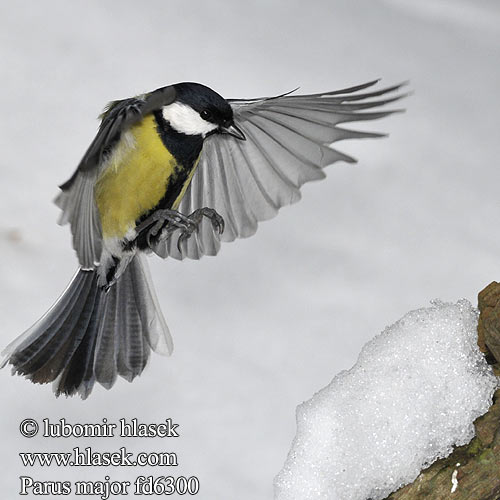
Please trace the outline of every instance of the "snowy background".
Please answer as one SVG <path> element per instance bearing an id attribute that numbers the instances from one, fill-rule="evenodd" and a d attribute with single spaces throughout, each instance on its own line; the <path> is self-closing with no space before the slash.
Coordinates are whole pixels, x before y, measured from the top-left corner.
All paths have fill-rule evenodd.
<path id="1" fill-rule="evenodd" d="M 281 469 L 295 431 L 295 406 L 327 384 L 338 371 L 352 366 L 363 344 L 410 309 L 425 306 L 431 298 L 454 300 L 464 297 L 475 303 L 477 291 L 499 276 L 500 246 L 498 187 L 500 183 L 498 126 L 500 75 L 500 8 L 495 0 L 472 1 L 334 0 L 302 2 L 62 1 L 16 3 L 0 1 L 2 139 L 0 221 L 2 348 L 43 314 L 67 284 L 76 266 L 67 227 L 56 226 L 58 210 L 51 202 L 60 183 L 68 179 L 96 131 L 96 116 L 106 102 L 183 80 L 201 81 L 227 97 L 250 97 L 280 93 L 300 85 L 303 92 L 330 90 L 382 77 L 387 85 L 409 79 L 416 94 L 404 102 L 408 112 L 362 126 L 392 134 L 389 139 L 343 143 L 340 149 L 360 159 L 358 165 L 337 164 L 329 168 L 327 180 L 304 186 L 303 200 L 262 225 L 254 237 L 226 245 L 217 257 L 195 262 L 150 260 L 159 298 L 175 340 L 172 358 L 154 356 L 145 374 L 131 385 L 121 379 L 109 393 L 98 386 L 88 401 L 54 399 L 50 387 L 37 387 L 2 370 L 0 388 L 1 470 L 4 491 L 15 499 L 22 473 L 38 479 L 131 479 L 140 474 L 198 475 L 202 484 L 199 499 L 271 499 L 273 476 Z M 143 422 L 160 422 L 169 416 L 181 426 L 178 440 L 64 440 L 20 437 L 17 426 L 26 417 L 87 422 L 136 417 Z M 17 455 L 20 451 L 66 451 L 91 444 L 99 450 L 129 449 L 178 451 L 180 465 L 176 470 L 76 469 L 25 470 Z"/>

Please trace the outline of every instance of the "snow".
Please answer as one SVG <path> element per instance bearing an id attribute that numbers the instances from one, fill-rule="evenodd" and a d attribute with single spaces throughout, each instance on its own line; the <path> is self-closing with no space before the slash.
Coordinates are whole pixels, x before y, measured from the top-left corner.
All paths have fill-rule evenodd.
<path id="1" fill-rule="evenodd" d="M 432 307 L 411 311 L 364 346 L 356 363 L 350 370 L 339 373 L 330 384 L 297 408 L 297 433 L 284 467 L 275 480 L 275 500 L 349 500 L 382 499 L 400 487 L 413 481 L 422 469 L 438 459 L 448 456 L 454 447 L 468 443 L 474 435 L 473 421 L 488 410 L 497 381 L 477 345 L 477 312 L 466 299 L 454 304 L 434 301 Z"/>
<path id="2" fill-rule="evenodd" d="M 51 201 L 77 164 L 96 132 L 98 115 L 105 103 L 178 81 L 199 81 L 228 97 L 251 97 L 283 93 L 300 85 L 300 92 L 320 92 L 382 77 L 382 85 L 408 80 L 414 95 L 403 102 L 408 111 L 359 128 L 391 134 L 387 139 L 338 143 L 341 150 L 358 158 L 358 165 L 337 164 L 328 168 L 326 180 L 304 186 L 302 200 L 261 225 L 254 237 L 225 245 L 217 257 L 183 263 L 150 258 L 153 281 L 175 344 L 171 358 L 154 356 L 144 374 L 131 384 L 121 380 L 109 392 L 97 386 L 88 401 L 54 399 L 50 386 L 40 387 L 0 370 L 0 428 L 2 480 L 6 498 L 17 496 L 20 475 L 31 475 L 36 479 L 80 480 L 81 468 L 26 469 L 19 463 L 19 451 L 67 451 L 84 443 L 69 439 L 22 438 L 17 429 L 23 417 L 59 419 L 84 423 L 135 417 L 144 422 L 160 422 L 169 416 L 180 424 L 181 435 L 173 445 L 157 440 L 103 440 L 91 444 L 106 449 L 179 451 L 177 474 L 200 476 L 200 499 L 272 499 L 272 480 L 283 464 L 295 431 L 294 408 L 340 371 L 353 365 L 362 346 L 390 321 L 438 296 L 450 301 L 462 296 L 475 303 L 477 292 L 499 276 L 500 245 L 498 187 L 500 183 L 498 126 L 500 75 L 500 8 L 498 0 L 426 0 L 425 5 L 445 5 L 438 14 L 414 0 L 383 2 L 377 0 L 245 1 L 125 0 L 53 0 L 18 2 L 0 1 L 1 120 L 0 273 L 1 349 L 47 311 L 66 285 L 77 266 L 68 228 L 55 224 L 60 212 Z M 139 475 L 163 475 L 161 469 L 88 469 L 84 473 L 89 480 L 101 480 L 106 473 L 118 481 Z"/>

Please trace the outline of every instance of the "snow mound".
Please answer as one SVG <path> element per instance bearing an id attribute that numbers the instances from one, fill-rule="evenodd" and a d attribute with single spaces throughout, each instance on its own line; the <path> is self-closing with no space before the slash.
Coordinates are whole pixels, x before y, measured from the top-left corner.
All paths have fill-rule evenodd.
<path id="1" fill-rule="evenodd" d="M 383 499 L 393 491 L 415 479 L 421 470 L 437 459 L 449 455 L 454 447 L 468 443 L 474 435 L 473 421 L 488 410 L 498 381 L 477 347 L 477 312 L 468 301 L 462 300 L 455 304 L 433 301 L 431 307 L 410 312 L 364 346 L 354 367 L 337 375 L 330 384 L 297 408 L 297 433 L 284 466 L 275 480 L 275 500 L 341 499 L 348 500 Z"/>

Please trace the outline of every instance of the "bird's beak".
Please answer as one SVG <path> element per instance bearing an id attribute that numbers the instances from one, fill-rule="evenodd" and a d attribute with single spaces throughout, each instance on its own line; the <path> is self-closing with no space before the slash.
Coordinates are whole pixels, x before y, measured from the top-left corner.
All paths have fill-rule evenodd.
<path id="1" fill-rule="evenodd" d="M 243 132 L 233 123 L 232 124 L 226 127 L 221 127 L 220 130 L 221 133 L 230 135 L 240 140 L 246 140 L 246 138 Z"/>

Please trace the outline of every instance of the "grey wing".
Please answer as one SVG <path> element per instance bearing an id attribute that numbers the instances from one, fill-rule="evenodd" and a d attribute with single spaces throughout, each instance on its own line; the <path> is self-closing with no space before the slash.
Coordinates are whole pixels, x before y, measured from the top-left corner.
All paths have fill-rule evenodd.
<path id="1" fill-rule="evenodd" d="M 94 268 L 100 259 L 102 239 L 100 223 L 98 212 L 94 197 L 94 186 L 101 169 L 106 159 L 121 140 L 123 132 L 140 121 L 142 117 L 175 99 L 175 90 L 170 86 L 158 89 L 140 98 L 132 98 L 110 103 L 101 116 L 102 120 L 96 136 L 83 157 L 72 177 L 66 182 L 60 186 L 61 191 L 55 200 L 56 205 L 61 208 L 62 212 L 58 222 L 62 225 L 70 222 L 73 244 L 81 266 L 86 269 Z"/>
<path id="2" fill-rule="evenodd" d="M 239 237 L 248 237 L 256 232 L 258 223 L 276 215 L 280 207 L 300 200 L 300 187 L 307 182 L 325 178 L 323 168 L 339 160 L 355 163 L 355 159 L 332 148 L 330 144 L 343 139 L 378 137 L 382 135 L 345 129 L 337 126 L 342 123 L 378 119 L 400 110 L 362 111 L 383 106 L 399 99 L 404 96 L 393 94 L 403 85 L 399 85 L 368 92 L 359 92 L 378 82 L 373 81 L 363 85 L 321 94 L 292 96 L 287 94 L 277 97 L 246 100 L 230 100 L 236 125 L 244 132 L 247 141 L 242 141 L 227 135 L 215 135 L 206 140 L 198 168 L 179 208 L 182 213 L 188 214 L 199 208 L 206 206 L 215 209 L 225 219 L 225 230 L 221 236 L 213 230 L 208 220 L 203 222 L 198 233 L 193 235 L 178 248 L 176 235 L 167 240 L 160 241 L 154 251 L 162 257 L 199 259 L 202 255 L 216 255 L 222 241 L 232 241 Z"/>

